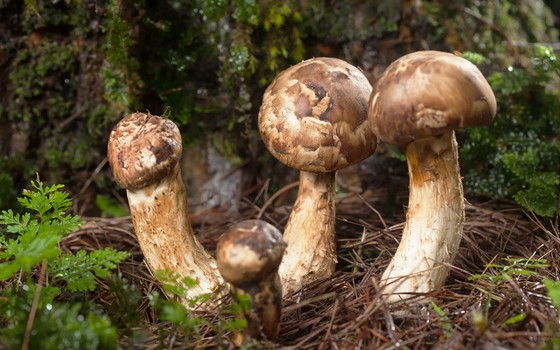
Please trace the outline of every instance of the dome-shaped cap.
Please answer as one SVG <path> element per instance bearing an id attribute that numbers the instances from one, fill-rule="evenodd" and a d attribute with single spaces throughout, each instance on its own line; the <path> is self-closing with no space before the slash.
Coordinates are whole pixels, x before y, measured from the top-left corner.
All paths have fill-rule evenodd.
<path id="1" fill-rule="evenodd" d="M 465 59 L 449 53 L 433 51 L 420 51 L 401 57 L 389 66 L 374 86 L 369 107 L 369 114 L 376 135 L 385 142 L 403 147 L 415 140 L 438 135 L 451 130 L 488 125 L 496 114 L 496 99 L 490 86 L 477 67 Z"/>
<path id="2" fill-rule="evenodd" d="M 118 185 L 127 189 L 138 189 L 154 183 L 169 174 L 172 169 L 177 165 L 182 153 L 181 135 L 176 125 L 170 120 L 149 114 L 139 113 L 134 113 L 125 117 L 115 126 L 110 135 L 108 146 L 108 159 L 112 169 L 114 177 Z"/>
<path id="3" fill-rule="evenodd" d="M 259 114 L 259 128 L 264 142 L 269 151 L 280 161 L 296 169 L 313 172 L 332 172 L 358 162 L 370 156 L 376 149 L 377 139 L 373 132 L 367 117 L 368 103 L 371 90 L 371 85 L 361 71 L 343 60 L 332 58 L 314 58 L 299 63 L 280 73 L 268 87 L 265 92 Z"/>
<path id="4" fill-rule="evenodd" d="M 247 220 L 238 223 L 231 227 L 227 232 L 223 234 L 218 243 L 216 251 L 216 259 L 218 268 L 225 281 L 237 286 L 258 281 L 262 279 L 277 269 L 281 261 L 286 245 L 283 239 L 280 231 L 270 224 L 261 220 Z"/>

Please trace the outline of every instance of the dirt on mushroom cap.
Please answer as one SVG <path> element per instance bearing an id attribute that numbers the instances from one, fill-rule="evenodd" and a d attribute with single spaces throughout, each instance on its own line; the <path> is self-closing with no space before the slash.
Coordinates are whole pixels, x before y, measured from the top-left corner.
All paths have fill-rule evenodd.
<path id="1" fill-rule="evenodd" d="M 128 189 L 134 189 L 141 188 L 157 181 L 167 175 L 177 165 L 182 153 L 181 135 L 176 125 L 167 119 L 143 113 L 133 113 L 123 118 L 114 128 L 110 136 L 108 150 L 108 159 L 113 171 L 114 177 L 119 186 Z M 159 134 L 157 138 L 153 136 Z"/>
<path id="2" fill-rule="evenodd" d="M 287 165 L 304 171 L 321 172 L 331 172 L 356 163 L 366 158 L 374 152 L 377 144 L 377 139 L 373 132 L 367 115 L 367 111 L 371 85 L 361 71 L 343 60 L 331 58 L 314 58 L 295 65 L 281 73 L 267 88 L 259 114 L 259 126 L 265 145 L 276 158 Z"/>

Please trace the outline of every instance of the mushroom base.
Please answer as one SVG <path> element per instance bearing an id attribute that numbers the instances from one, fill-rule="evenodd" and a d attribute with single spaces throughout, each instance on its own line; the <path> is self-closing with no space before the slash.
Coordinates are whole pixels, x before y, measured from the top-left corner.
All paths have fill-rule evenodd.
<path id="1" fill-rule="evenodd" d="M 214 293 L 224 281 L 218 272 L 215 261 L 204 249 L 193 233 L 188 215 L 188 207 L 186 190 L 177 165 L 167 177 L 156 183 L 138 190 L 126 190 L 135 230 L 142 251 L 148 265 L 153 272 L 164 269 L 177 273 L 180 278 L 188 277 L 194 280 L 199 284 L 186 290 L 186 298 L 190 299 L 206 293 Z M 184 304 L 189 307 L 188 299 Z"/>
<path id="2" fill-rule="evenodd" d="M 303 285 L 315 280 L 329 277 L 334 273 L 336 264 L 335 219 L 335 194 L 334 190 L 335 178 L 335 173 L 314 173 L 301 171 L 298 195 L 284 232 L 284 240 L 287 244 L 286 251 L 279 269 L 284 295 L 301 289 Z"/>
<path id="3" fill-rule="evenodd" d="M 251 309 L 244 313 L 243 316 L 247 321 L 248 325 L 244 332 L 236 335 L 232 342 L 238 347 L 244 344 L 249 343 L 251 339 L 264 339 L 274 341 L 278 338 L 280 331 L 280 327 L 282 307 L 282 296 L 280 279 L 276 270 L 256 284 L 248 284 L 235 289 L 237 295 L 247 294 L 251 300 Z"/>
<path id="4" fill-rule="evenodd" d="M 414 297 L 418 293 L 425 293 L 440 289 L 444 284 L 449 271 L 446 265 L 452 263 L 458 250 L 462 236 L 464 217 L 464 202 L 462 185 L 459 172 L 457 143 L 453 131 L 437 137 L 411 142 L 406 149 L 410 180 L 410 191 L 407 218 L 400 244 L 394 256 L 382 277 L 381 286 L 388 302 L 393 302 Z"/>

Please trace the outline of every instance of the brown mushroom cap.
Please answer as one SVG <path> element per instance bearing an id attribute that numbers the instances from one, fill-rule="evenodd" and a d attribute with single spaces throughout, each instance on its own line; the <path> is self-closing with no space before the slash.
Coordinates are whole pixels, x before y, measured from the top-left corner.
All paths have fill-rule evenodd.
<path id="1" fill-rule="evenodd" d="M 139 113 L 133 113 L 122 119 L 113 129 L 110 136 L 108 146 L 108 159 L 113 171 L 114 177 L 118 185 L 127 189 L 138 189 L 154 183 L 169 174 L 172 169 L 177 165 L 182 153 L 181 135 L 176 125 L 170 120 L 149 114 Z"/>
<path id="2" fill-rule="evenodd" d="M 391 64 L 374 86 L 369 108 L 369 115 L 372 120 L 374 131 L 381 140 L 405 148 L 411 141 L 438 135 L 451 130 L 488 125 L 496 114 L 496 99 L 489 84 L 476 66 L 465 59 L 449 53 L 433 51 L 420 51 L 402 57 Z"/>
<path id="3" fill-rule="evenodd" d="M 363 160 L 376 151 L 377 139 L 373 132 L 367 117 L 369 96 L 371 92 L 371 85 L 362 72 L 355 67 L 342 60 L 333 58 L 314 58 L 299 63 L 282 72 L 268 87 L 265 92 L 259 114 L 259 127 L 264 142 L 269 151 L 279 160 L 289 166 L 303 171 L 320 172 L 332 172 Z"/>
<path id="4" fill-rule="evenodd" d="M 257 282 L 277 270 L 282 258 L 286 245 L 283 240 L 281 232 L 270 224 L 260 220 L 245 220 L 231 227 L 220 239 L 217 246 L 216 253 L 217 266 L 224 279 L 236 286 Z"/>

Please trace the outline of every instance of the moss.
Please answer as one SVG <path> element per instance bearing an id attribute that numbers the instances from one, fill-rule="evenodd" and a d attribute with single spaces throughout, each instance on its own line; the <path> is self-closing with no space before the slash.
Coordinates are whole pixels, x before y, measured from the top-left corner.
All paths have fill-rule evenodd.
<path id="1" fill-rule="evenodd" d="M 24 7 L 16 1 L 3 2 L 0 15 L 6 20 L 0 29 L 4 34 L 0 48 L 0 89 L 6 92 L 2 97 L 1 117 L 11 121 L 14 126 L 20 125 L 17 138 L 25 141 L 8 140 L 4 146 L 8 164 L 16 157 L 23 157 L 46 179 L 69 185 L 78 180 L 75 172 L 94 167 L 100 163 L 105 149 L 104 142 L 109 128 L 129 109 L 132 102 L 133 88 L 139 85 L 139 80 L 134 71 L 136 67 L 127 53 L 131 41 L 127 39 L 129 29 L 121 18 L 116 1 L 104 8 L 94 1 L 66 1 L 36 0 L 25 2 Z M 4 181 L 21 187 L 29 178 L 20 178 L 18 173 L 1 175 Z M 13 193 L 4 193 L 0 201 L 13 201 Z"/>
<path id="2" fill-rule="evenodd" d="M 32 118 L 41 125 L 47 124 L 50 119 L 55 119 L 67 116 L 70 112 L 74 95 L 71 79 L 73 71 L 76 66 L 72 45 L 55 41 L 49 42 L 37 37 L 38 43 L 31 43 L 26 47 L 20 50 L 13 61 L 9 78 L 12 84 L 14 102 L 7 105 L 5 112 L 9 119 L 28 121 Z"/>
<path id="3" fill-rule="evenodd" d="M 550 48 L 536 47 L 529 56 L 531 64 L 524 67 L 504 67 L 502 71 L 496 71 L 489 78 L 497 97 L 498 105 L 498 115 L 494 123 L 487 128 L 469 131 L 466 135 L 461 154 L 465 176 L 466 189 L 475 194 L 498 198 L 513 198 L 522 206 L 542 216 L 554 216 L 560 212 L 560 165 L 557 161 L 560 157 L 560 142 L 557 136 L 560 132 L 560 97 L 558 93 L 558 76 L 560 76 L 560 63 Z"/>

